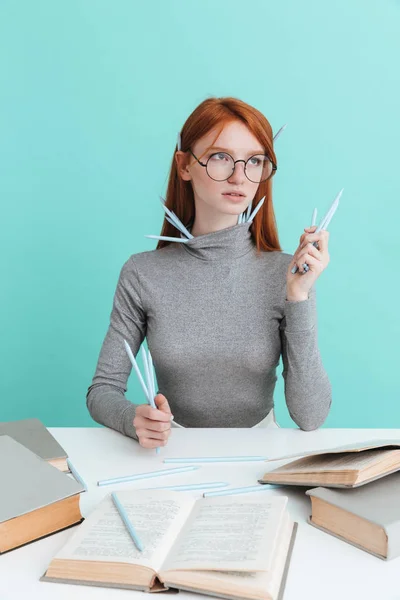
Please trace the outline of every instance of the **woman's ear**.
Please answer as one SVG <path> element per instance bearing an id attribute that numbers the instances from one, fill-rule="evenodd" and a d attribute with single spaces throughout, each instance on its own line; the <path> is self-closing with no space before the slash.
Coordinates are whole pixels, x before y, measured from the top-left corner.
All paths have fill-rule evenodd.
<path id="1" fill-rule="evenodd" d="M 185 181 L 189 181 L 191 180 L 191 176 L 188 167 L 188 160 L 187 155 L 185 152 L 181 151 L 177 151 L 175 154 L 175 158 L 177 166 L 177 170 L 180 177 Z"/>

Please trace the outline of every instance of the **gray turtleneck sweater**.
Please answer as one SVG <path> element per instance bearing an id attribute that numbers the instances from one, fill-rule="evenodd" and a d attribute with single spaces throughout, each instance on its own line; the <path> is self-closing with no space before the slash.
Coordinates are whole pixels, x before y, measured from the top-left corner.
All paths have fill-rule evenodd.
<path id="1" fill-rule="evenodd" d="M 310 288 L 309 299 L 297 302 L 286 301 L 286 274 L 292 255 L 278 251 L 257 253 L 249 229 L 250 223 L 243 223 L 225 229 L 192 238 L 186 243 L 173 243 L 161 249 L 134 254 L 126 261 L 121 270 L 114 298 L 109 327 L 102 346 L 95 373 L 87 394 L 87 406 L 93 419 L 126 435 L 137 439 L 133 422 L 137 405 L 126 400 L 127 381 L 132 368 L 123 343 L 126 338 L 135 357 L 145 336 L 153 359 L 159 392 L 167 397 L 175 422 L 185 427 L 252 427 L 266 417 L 274 405 L 273 394 L 277 378 L 276 369 L 282 354 L 285 398 L 291 418 L 303 430 L 314 430 L 324 422 L 331 404 L 331 386 L 321 360 L 317 338 L 317 316 L 315 287 Z"/>

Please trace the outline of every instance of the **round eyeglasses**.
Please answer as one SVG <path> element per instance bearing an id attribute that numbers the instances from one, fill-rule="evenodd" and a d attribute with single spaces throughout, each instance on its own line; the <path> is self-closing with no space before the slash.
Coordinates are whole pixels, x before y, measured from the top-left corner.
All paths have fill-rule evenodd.
<path id="1" fill-rule="evenodd" d="M 200 165 L 206 168 L 207 173 L 210 178 L 216 181 L 224 181 L 230 178 L 234 172 L 236 163 L 241 162 L 245 163 L 244 170 L 247 179 L 254 183 L 260 183 L 268 180 L 274 175 L 277 169 L 277 165 L 271 161 L 267 155 L 262 154 L 258 154 L 251 157 L 246 161 L 242 159 L 235 161 L 231 155 L 225 152 L 217 152 L 210 155 L 206 163 L 202 163 L 194 154 L 190 149 L 188 150 Z"/>

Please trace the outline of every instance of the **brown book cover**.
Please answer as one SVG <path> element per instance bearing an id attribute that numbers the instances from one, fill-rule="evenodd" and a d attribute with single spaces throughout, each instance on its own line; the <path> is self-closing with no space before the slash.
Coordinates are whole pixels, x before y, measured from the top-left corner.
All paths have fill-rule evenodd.
<path id="1" fill-rule="evenodd" d="M 62 472 L 32 452 L 9 436 L 0 435 L 0 480 L 1 484 L 0 505 L 0 551 L 4 552 L 26 544 L 76 524 L 83 520 L 79 510 L 79 495 L 84 490 L 83 486 L 67 474 Z M 75 518 L 73 522 L 69 522 L 71 518 Z M 13 543 L 16 538 L 19 543 Z M 36 537 L 31 538 L 31 534 Z"/>
<path id="2" fill-rule="evenodd" d="M 328 513 L 329 518 L 326 524 L 333 528 L 324 527 L 314 522 L 312 514 L 308 522 L 316 527 L 382 559 L 390 559 L 400 556 L 400 472 L 397 472 L 360 488 L 344 490 L 321 487 L 306 491 L 306 494 L 323 502 Z M 383 541 L 384 551 L 378 552 L 379 540 Z M 364 521 L 366 525 L 364 539 L 361 535 Z M 349 521 L 349 516 L 354 518 Z"/>

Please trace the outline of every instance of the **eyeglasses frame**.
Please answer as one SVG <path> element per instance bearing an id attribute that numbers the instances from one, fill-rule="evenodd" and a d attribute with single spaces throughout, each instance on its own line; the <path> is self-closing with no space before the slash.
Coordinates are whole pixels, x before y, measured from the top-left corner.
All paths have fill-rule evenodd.
<path id="1" fill-rule="evenodd" d="M 248 161 L 255 156 L 259 156 L 259 154 L 256 154 L 249 157 L 246 162 L 244 159 L 239 159 L 235 161 L 233 157 L 227 152 L 222 151 L 211 154 L 206 163 L 202 163 L 194 154 L 190 148 L 188 150 L 196 160 L 202 167 L 206 167 L 207 174 L 212 180 L 217 181 L 226 181 L 234 174 L 235 170 L 236 163 L 241 162 L 245 162 L 244 171 L 245 175 L 250 182 L 255 183 L 262 183 L 269 180 L 276 173 L 277 169 L 277 165 L 265 154 L 262 155 L 267 157 L 270 161 L 272 165 L 272 171 L 270 175 L 265 179 L 260 180 L 259 182 L 255 182 L 250 179 L 247 175 L 246 170 L 246 166 Z M 207 170 L 207 165 L 210 158 L 216 154 L 220 154 L 221 153 L 226 154 L 232 159 L 233 163 L 233 168 L 232 172 L 226 179 L 220 180 L 215 179 L 210 176 Z"/>

